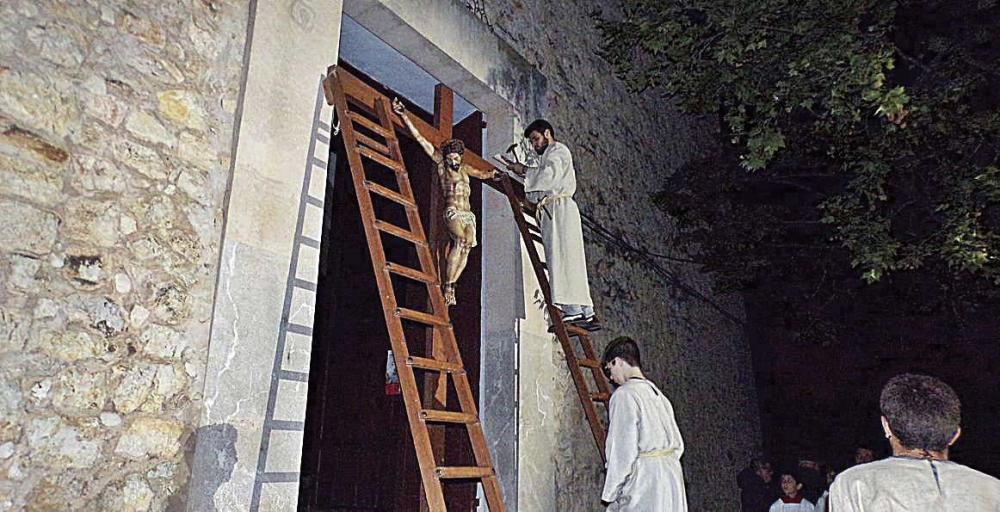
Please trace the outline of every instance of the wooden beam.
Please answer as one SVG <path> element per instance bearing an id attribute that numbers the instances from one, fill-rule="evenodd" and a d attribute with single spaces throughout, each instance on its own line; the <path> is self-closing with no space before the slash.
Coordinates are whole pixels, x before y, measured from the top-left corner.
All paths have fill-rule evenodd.
<path id="1" fill-rule="evenodd" d="M 352 97 L 364 106 L 374 112 L 377 98 L 385 98 L 385 96 L 375 91 L 365 83 L 342 68 L 338 68 L 336 72 L 341 81 L 345 95 Z M 450 137 L 450 126 L 448 133 L 444 133 L 436 127 L 415 116 L 410 116 L 411 121 L 420 132 L 431 144 L 438 146 Z M 466 152 L 464 162 L 475 168 L 485 171 L 497 168 L 491 164 L 480 156 L 472 152 Z M 399 116 L 392 115 L 392 121 L 398 133 L 405 137 L 412 138 Z"/>
<path id="2" fill-rule="evenodd" d="M 434 126 L 444 138 L 451 138 L 454 124 L 454 94 L 452 90 L 443 84 L 436 84 L 435 89 L 434 112 Z"/>

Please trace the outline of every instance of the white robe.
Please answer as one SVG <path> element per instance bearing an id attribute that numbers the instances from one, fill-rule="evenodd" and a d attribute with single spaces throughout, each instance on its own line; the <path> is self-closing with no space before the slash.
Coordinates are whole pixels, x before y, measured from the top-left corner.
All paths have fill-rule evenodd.
<path id="1" fill-rule="evenodd" d="M 606 445 L 607 473 L 601 500 L 612 503 L 607 510 L 614 512 L 684 512 L 688 510 L 680 458 L 683 454 L 684 444 L 674 416 L 672 405 L 663 393 L 650 381 L 643 379 L 631 379 L 613 392 L 609 407 L 609 427 Z"/>
<path id="2" fill-rule="evenodd" d="M 829 491 L 827 490 L 821 495 L 817 501 L 815 508 L 815 512 L 829 512 L 828 502 L 829 496 Z"/>
<path id="3" fill-rule="evenodd" d="M 593 305 L 589 289 L 581 218 L 578 207 L 572 197 L 576 190 L 576 180 L 572 157 L 568 148 L 562 142 L 552 142 L 540 157 L 537 167 L 528 167 L 525 179 L 525 190 L 530 201 L 543 200 L 542 206 L 536 213 L 536 219 L 541 230 L 553 302 L 559 304 L 589 306 Z"/>
<path id="4" fill-rule="evenodd" d="M 769 512 L 814 512 L 815 506 L 808 500 L 804 499 L 799 503 L 784 503 L 780 498 L 770 507 Z"/>
<path id="5" fill-rule="evenodd" d="M 895 457 L 855 466 L 838 475 L 830 489 L 830 508 L 832 512 L 1000 512 L 1000 480 L 957 463 L 946 461 L 936 461 L 932 463 L 926 460 Z"/>

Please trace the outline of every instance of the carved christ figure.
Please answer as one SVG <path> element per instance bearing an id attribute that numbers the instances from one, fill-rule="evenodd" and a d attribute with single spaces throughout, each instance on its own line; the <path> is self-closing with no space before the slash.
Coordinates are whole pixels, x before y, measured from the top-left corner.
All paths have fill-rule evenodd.
<path id="1" fill-rule="evenodd" d="M 500 173 L 496 169 L 489 171 L 481 171 L 463 163 L 464 143 L 456 138 L 444 141 L 438 149 L 425 139 L 410 120 L 403 104 L 398 98 L 394 98 L 392 106 L 394 112 L 400 116 L 412 135 L 435 164 L 445 204 L 443 219 L 448 231 L 450 239 L 442 289 L 447 305 L 456 305 L 455 284 L 466 266 L 470 250 L 477 245 L 477 229 L 475 216 L 471 210 L 470 197 L 471 193 L 470 176 L 483 180 L 496 179 Z"/>

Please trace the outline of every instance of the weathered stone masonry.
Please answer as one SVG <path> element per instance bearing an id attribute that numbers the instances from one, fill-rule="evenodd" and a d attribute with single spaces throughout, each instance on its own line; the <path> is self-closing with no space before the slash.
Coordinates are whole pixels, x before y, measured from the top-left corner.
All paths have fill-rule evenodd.
<path id="1" fill-rule="evenodd" d="M 629 93 L 596 52 L 602 42 L 590 13 L 601 9 L 612 15 L 618 2 L 562 0 L 489 0 L 473 3 L 486 23 L 546 76 L 548 87 L 547 114 L 557 131 L 557 138 L 566 142 L 573 152 L 579 184 L 577 198 L 582 212 L 623 237 L 631 245 L 659 254 L 684 255 L 684 248 L 673 246 L 670 219 L 654 207 L 650 195 L 662 186 L 664 177 L 711 143 L 707 122 L 679 114 L 669 100 L 650 93 L 639 95 Z M 625 333 L 644 343 L 646 372 L 671 397 L 687 445 L 683 461 L 691 510 L 720 511 L 739 507 L 735 475 L 759 443 L 759 431 L 749 351 L 742 328 L 705 302 L 668 284 L 634 255 L 600 242 L 585 232 L 592 294 L 607 329 L 596 338 L 599 351 L 612 337 Z M 557 510 L 601 510 L 592 500 L 604 477 L 563 360 L 554 360 L 551 370 L 560 372 L 558 391 L 549 401 L 566 406 L 545 409 L 562 425 L 553 441 L 560 445 L 554 462 Z M 661 261 L 667 272 L 738 317 L 742 317 L 742 302 L 736 297 L 721 297 L 711 291 L 711 280 L 692 265 Z"/>
<path id="2" fill-rule="evenodd" d="M 186 1 L 11 0 L 0 3 L 0 510 L 161 510 L 182 498 L 186 479 L 185 449 L 198 420 L 222 222 L 248 12 L 247 1 Z"/>

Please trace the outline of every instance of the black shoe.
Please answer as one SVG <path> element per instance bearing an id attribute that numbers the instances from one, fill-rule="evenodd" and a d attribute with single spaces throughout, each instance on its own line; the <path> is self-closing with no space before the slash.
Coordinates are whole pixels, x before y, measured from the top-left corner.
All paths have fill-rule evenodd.
<path id="1" fill-rule="evenodd" d="M 590 317 L 583 323 L 577 325 L 590 332 L 600 331 L 603 328 L 598 319 L 595 315 Z"/>

